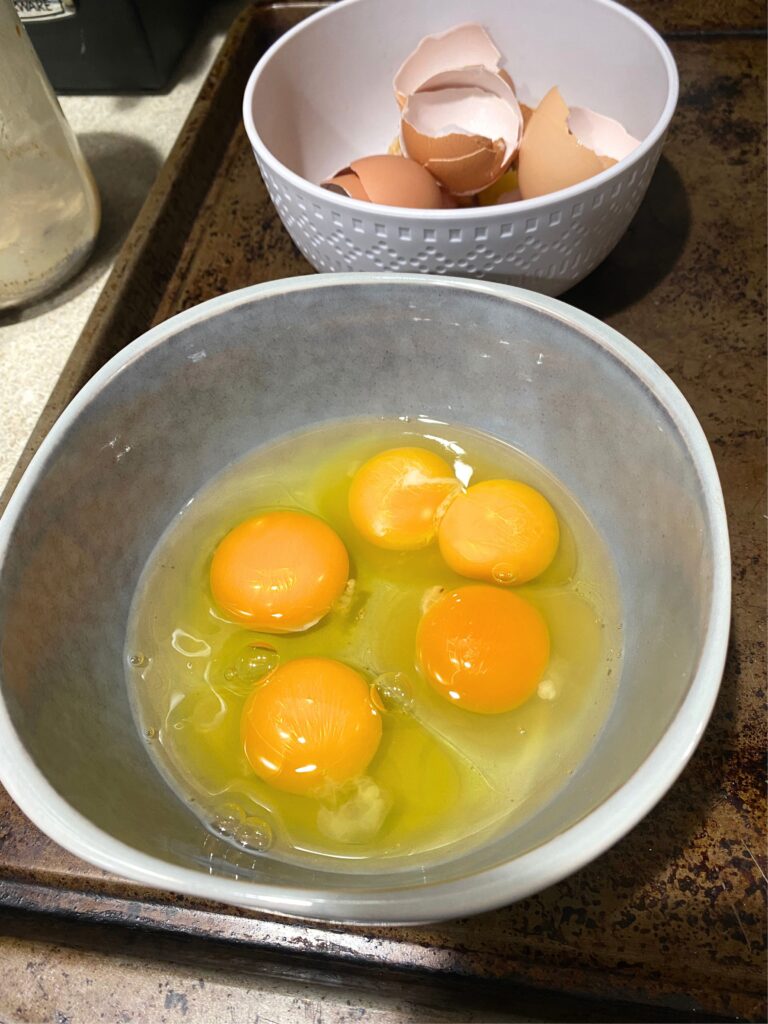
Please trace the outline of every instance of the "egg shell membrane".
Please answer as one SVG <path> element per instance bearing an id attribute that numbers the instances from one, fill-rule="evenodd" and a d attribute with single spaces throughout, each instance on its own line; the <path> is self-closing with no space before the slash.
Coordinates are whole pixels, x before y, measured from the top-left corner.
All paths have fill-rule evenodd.
<path id="1" fill-rule="evenodd" d="M 448 70 L 432 76 L 419 86 L 413 95 L 445 89 L 477 88 L 496 96 L 508 103 L 520 115 L 520 107 L 509 77 L 498 74 L 481 66 L 467 66 L 462 68 Z"/>
<path id="2" fill-rule="evenodd" d="M 516 96 L 508 81 L 484 68 L 477 67 L 444 72 L 429 79 L 417 89 L 417 93 L 434 92 L 444 89 L 478 89 L 498 97 L 506 103 L 513 113 L 513 117 L 508 116 L 505 120 L 495 119 L 495 123 L 486 123 L 485 127 L 477 124 L 474 111 L 466 111 L 473 120 L 465 122 L 457 121 L 457 125 L 468 135 L 479 135 L 493 140 L 503 134 L 509 151 L 516 153 L 522 137 L 523 123 L 522 113 Z"/>
<path id="3" fill-rule="evenodd" d="M 581 144 L 568 128 L 568 109 L 556 85 L 546 95 L 531 116 L 520 145 L 518 173 L 520 191 L 523 199 L 534 198 L 555 192 L 587 179 L 601 172 L 605 168 L 599 157 L 591 150 Z"/>
<path id="4" fill-rule="evenodd" d="M 485 67 L 494 73 L 499 72 L 502 56 L 483 26 L 476 23 L 462 23 L 442 33 L 430 35 L 423 38 L 412 53 L 404 61 L 394 76 L 393 87 L 398 104 L 402 109 L 408 96 L 414 92 L 428 79 L 441 72 L 474 65 Z"/>
<path id="5" fill-rule="evenodd" d="M 471 195 L 483 190 L 500 176 L 511 163 L 516 152 L 522 129 L 522 117 L 513 94 L 506 87 L 513 103 L 497 95 L 478 88 L 450 88 L 420 92 L 410 97 L 404 110 L 401 125 L 402 147 L 407 154 L 425 167 L 450 191 L 458 195 Z M 477 126 L 474 132 L 461 130 L 466 125 Z"/>
<path id="6" fill-rule="evenodd" d="M 570 130 L 580 143 L 593 151 L 600 158 L 608 158 L 614 163 L 631 154 L 640 144 L 639 140 L 631 136 L 620 123 L 616 120 L 583 107 L 570 107 L 567 122 Z"/>

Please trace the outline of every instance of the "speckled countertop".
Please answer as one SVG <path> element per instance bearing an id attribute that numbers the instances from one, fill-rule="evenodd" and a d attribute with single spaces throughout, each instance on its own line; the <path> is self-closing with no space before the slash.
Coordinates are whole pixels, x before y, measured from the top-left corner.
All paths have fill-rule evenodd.
<path id="1" fill-rule="evenodd" d="M 228 28 L 245 0 L 225 0 L 213 7 L 180 65 L 169 88 L 164 93 L 147 95 L 101 95 L 61 96 L 60 102 L 94 174 L 102 201 L 102 225 L 93 255 L 82 272 L 52 297 L 22 311 L 0 311 L 0 488 L 1 492 L 97 299 L 121 245 L 173 143 Z"/>

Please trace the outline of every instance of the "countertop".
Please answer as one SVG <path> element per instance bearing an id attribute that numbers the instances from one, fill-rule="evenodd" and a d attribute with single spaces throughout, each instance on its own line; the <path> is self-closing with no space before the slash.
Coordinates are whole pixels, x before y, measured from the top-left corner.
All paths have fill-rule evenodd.
<path id="1" fill-rule="evenodd" d="M 85 268 L 55 295 L 21 311 L 0 311 L 0 493 L 4 486 L 97 299 L 120 248 L 158 172 L 166 158 L 229 27 L 246 0 L 224 0 L 211 8 L 194 42 L 183 57 L 168 89 L 159 94 L 75 95 L 59 97 L 64 114 L 74 130 L 96 180 L 102 203 L 102 222 L 95 249 Z"/>
<path id="2" fill-rule="evenodd" d="M 760 551 L 750 548 L 760 510 L 744 504 L 759 434 L 735 428 L 751 417 L 741 406 L 755 401 L 747 381 L 760 374 L 755 346 L 747 347 L 761 316 L 754 277 L 758 263 L 746 218 L 740 215 L 725 232 L 718 211 L 733 187 L 753 196 L 765 161 L 754 147 L 754 131 L 736 106 L 758 80 L 736 35 L 752 44 L 765 15 L 748 1 L 734 5 L 658 0 L 667 12 L 690 12 L 689 28 L 681 17 L 676 35 L 698 77 L 684 83 L 683 107 L 711 110 L 725 159 L 708 167 L 699 157 L 712 156 L 686 128 L 684 113 L 672 161 L 662 161 L 649 197 L 653 213 L 639 218 L 630 232 L 641 251 L 623 245 L 618 252 L 627 272 L 622 294 L 603 294 L 598 314 L 609 320 L 623 310 L 616 325 L 640 341 L 686 391 L 706 372 L 712 383 L 711 401 L 698 396 L 697 413 L 704 418 L 723 480 L 733 530 L 736 596 L 744 601 L 744 574 L 761 573 Z M 460 996 L 404 984 L 389 992 L 359 977 L 307 969 L 289 974 L 264 958 L 223 942 L 194 943 L 184 938 L 6 910 L 0 913 L 0 1021 L 238 1021 L 242 1020 L 340 1022 L 365 1019 L 377 1022 L 611 1019 L 593 1008 L 524 1002 L 462 1005 Z M 189 108 L 238 2 L 216 7 L 166 93 L 152 96 L 64 97 L 62 103 L 96 175 L 104 205 L 104 223 L 94 257 L 84 272 L 56 297 L 17 316 L 0 315 L 0 490 L 6 481 L 104 283 L 115 256 Z M 662 910 L 674 917 L 676 899 L 701 881 L 698 875 L 667 879 L 664 872 L 680 823 L 664 817 L 667 800 L 656 814 L 660 826 L 657 884 Z M 756 921 L 743 919 L 734 905 L 732 934 L 709 936 L 725 956 L 759 939 Z M 732 642 L 741 671 L 759 676 L 758 608 L 747 618 L 753 638 L 737 635 Z M 690 226 L 691 213 L 675 169 L 684 150 L 696 158 L 686 163 L 687 186 L 699 196 L 711 189 L 708 215 Z M 697 793 L 689 775 L 711 762 L 730 736 L 722 720 L 717 730 L 709 729 L 705 750 L 680 784 Z M 669 359 L 683 317 L 701 333 L 700 343 L 676 363 Z M 635 314 L 637 281 L 658 294 L 650 324 Z M 697 41 L 699 26 L 712 31 L 728 50 L 706 58 Z M 734 861 L 730 848 L 722 854 L 728 869 L 702 864 L 702 870 L 717 872 L 727 898 Z M 606 273 L 598 269 L 571 301 L 593 300 Z M 663 219 L 669 243 L 657 254 L 641 244 L 659 236 L 653 216 Z M 692 803 L 684 826 L 692 831 L 701 826 L 704 811 Z M 727 720 L 751 718 L 753 705 L 728 710 Z M 739 411 L 738 423 L 722 418 L 722 401 Z M 741 240 L 748 247 L 743 261 L 733 259 Z M 634 842 L 641 843 L 649 829 L 639 826 Z M 644 1019 L 628 1010 L 614 1019 Z M 696 273 L 681 276 L 680 267 L 696 266 Z M 616 892 L 618 913 L 623 889 Z M 687 264 L 679 254 L 689 249 Z"/>

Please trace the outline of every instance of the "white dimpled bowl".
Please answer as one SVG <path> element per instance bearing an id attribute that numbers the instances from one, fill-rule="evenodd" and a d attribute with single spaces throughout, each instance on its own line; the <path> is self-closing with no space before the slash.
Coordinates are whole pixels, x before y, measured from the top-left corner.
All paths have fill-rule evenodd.
<path id="1" fill-rule="evenodd" d="M 583 279 L 610 253 L 628 227 L 649 186 L 678 97 L 678 76 L 674 60 L 664 41 L 645 21 L 612 0 L 447 0 L 343 0 L 314 14 L 278 40 L 253 69 L 244 95 L 243 118 L 256 160 L 277 212 L 300 251 L 318 271 L 385 271 L 447 274 L 505 282 L 556 296 Z M 484 25 L 505 57 L 522 101 L 533 105 L 556 83 L 570 106 L 586 106 L 619 120 L 642 143 L 629 157 L 591 179 L 544 197 L 499 206 L 431 211 L 382 206 L 346 198 L 319 187 L 319 182 L 358 157 L 385 152 L 398 131 L 398 111 L 392 89 L 393 72 L 422 37 L 470 20 Z"/>

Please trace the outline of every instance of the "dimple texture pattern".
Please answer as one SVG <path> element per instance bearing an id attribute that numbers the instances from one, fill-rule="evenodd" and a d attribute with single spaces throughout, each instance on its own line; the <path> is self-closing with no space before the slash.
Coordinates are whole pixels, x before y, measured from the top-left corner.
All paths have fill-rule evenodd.
<path id="1" fill-rule="evenodd" d="M 543 202 L 541 211 L 515 213 L 514 209 L 479 208 L 474 217 L 453 221 L 435 219 L 426 210 L 420 219 L 406 221 L 372 206 L 370 211 L 348 210 L 337 203 L 332 193 L 318 200 L 258 160 L 267 189 L 285 227 L 304 256 L 319 271 L 382 271 L 436 273 L 502 281 L 556 296 L 582 279 L 608 255 L 626 230 L 647 189 L 662 147 L 662 140 L 638 162 L 629 165 L 614 178 L 596 185 L 585 184 L 583 193 L 569 199 Z"/>

